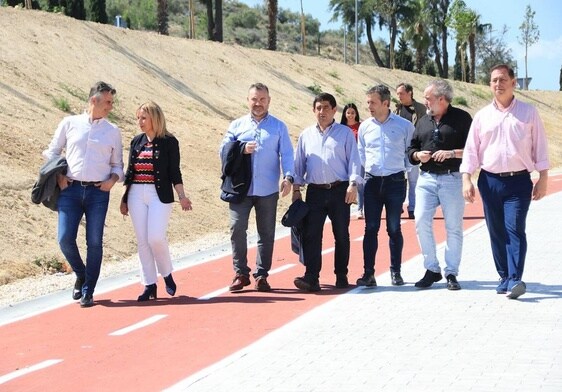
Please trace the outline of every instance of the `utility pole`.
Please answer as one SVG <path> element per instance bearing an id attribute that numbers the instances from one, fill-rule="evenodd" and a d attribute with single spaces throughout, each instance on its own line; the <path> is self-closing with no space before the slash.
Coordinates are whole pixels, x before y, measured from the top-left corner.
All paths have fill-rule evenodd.
<path id="1" fill-rule="evenodd" d="M 358 37 L 358 0 L 355 0 L 355 63 L 359 65 L 359 56 Z"/>

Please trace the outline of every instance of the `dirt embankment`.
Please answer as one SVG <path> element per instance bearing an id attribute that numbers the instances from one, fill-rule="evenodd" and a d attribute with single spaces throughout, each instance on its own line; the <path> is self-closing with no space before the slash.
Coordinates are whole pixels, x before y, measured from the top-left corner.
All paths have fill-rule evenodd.
<path id="1" fill-rule="evenodd" d="M 228 240 L 228 215 L 226 206 L 219 198 L 220 169 L 217 148 L 230 121 L 246 112 L 246 95 L 249 84 L 259 81 L 269 85 L 272 98 L 270 112 L 287 122 L 294 142 L 302 129 L 314 121 L 311 109 L 313 94 L 308 87 L 314 86 L 334 94 L 341 105 L 355 101 L 361 109 L 361 118 L 366 117 L 364 90 L 375 84 L 383 83 L 392 87 L 402 81 L 412 83 L 418 98 L 430 78 L 421 75 L 366 66 L 352 66 L 323 59 L 164 36 L 82 21 L 44 12 L 0 8 L 0 111 L 0 157 L 2 164 L 0 182 L 0 285 L 40 271 L 33 262 L 61 258 L 56 241 L 56 213 L 30 202 L 30 190 L 42 162 L 41 151 L 46 148 L 58 123 L 67 113 L 60 110 L 61 102 L 68 102 L 72 113 L 81 113 L 90 86 L 100 79 L 115 85 L 118 92 L 113 121 L 121 127 L 125 147 L 137 132 L 134 114 L 140 104 L 149 99 L 158 102 L 164 109 L 170 130 L 179 138 L 182 155 L 182 169 L 187 191 L 194 204 L 194 212 L 182 213 L 179 207 L 174 210 L 169 232 L 170 242 L 175 246 L 189 243 L 204 247 L 216 242 Z M 117 185 L 112 194 L 105 239 L 106 262 L 118 262 L 135 254 L 135 240 L 130 221 L 121 219 L 117 202 L 123 190 Z M 562 121 L 562 92 L 522 92 L 519 97 L 537 105 L 548 129 L 553 163 L 559 167 L 562 159 L 560 125 Z M 467 99 L 469 112 L 473 113 L 487 103 L 491 96 L 487 87 L 453 82 L 457 95 Z M 288 200 L 281 200 L 280 211 L 286 208 Z"/>

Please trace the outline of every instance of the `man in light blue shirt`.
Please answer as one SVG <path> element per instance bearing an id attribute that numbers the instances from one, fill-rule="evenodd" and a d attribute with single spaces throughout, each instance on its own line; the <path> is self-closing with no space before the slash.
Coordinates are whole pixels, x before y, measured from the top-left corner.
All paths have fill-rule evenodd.
<path id="1" fill-rule="evenodd" d="M 271 100 L 267 86 L 261 83 L 251 85 L 248 94 L 248 106 L 250 113 L 235 120 L 231 123 L 220 147 L 221 156 L 223 156 L 223 150 L 229 142 L 240 141 L 244 154 L 251 154 L 251 181 L 247 195 L 239 202 L 229 202 L 231 239 L 235 276 L 229 288 L 231 292 L 239 291 L 250 284 L 249 274 L 252 270 L 248 267 L 247 252 L 247 233 L 250 210 L 255 207 L 256 222 L 258 237 L 258 248 L 255 273 L 253 275 L 256 281 L 255 288 L 259 291 L 270 291 L 271 287 L 267 281 L 268 273 L 271 267 L 275 233 L 277 204 L 280 191 L 283 197 L 289 194 L 293 180 L 292 176 L 294 164 L 293 149 L 287 127 L 284 122 L 269 114 L 268 109 Z M 284 176 L 280 186 L 279 184 L 281 170 Z"/>
<path id="2" fill-rule="evenodd" d="M 378 232 L 380 228 L 383 208 L 385 209 L 387 232 L 389 236 L 391 281 L 393 285 L 403 285 L 404 281 L 400 273 L 403 245 L 403 238 L 401 230 L 400 217 L 406 192 L 406 184 L 405 173 L 412 167 L 406 154 L 406 150 L 410 143 L 414 130 L 413 124 L 390 111 L 390 92 L 387 86 L 377 85 L 367 91 L 367 104 L 372 117 L 362 122 L 358 134 L 358 148 L 361 161 L 365 168 L 364 206 L 365 224 L 365 233 L 363 241 L 364 265 L 364 275 L 357 280 L 357 285 L 362 286 L 373 287 L 377 285 L 374 275 L 374 269 L 376 253 L 378 249 Z"/>
<path id="3" fill-rule="evenodd" d="M 336 100 L 331 94 L 321 93 L 313 100 L 313 110 L 317 120 L 316 124 L 305 129 L 299 137 L 295 155 L 295 181 L 293 187 L 293 201 L 301 197 L 300 187 L 308 183 L 306 202 L 310 209 L 304 220 L 302 239 L 302 252 L 306 270 L 304 276 L 294 279 L 295 286 L 303 291 L 314 292 L 320 290 L 319 278 L 322 262 L 322 243 L 323 229 L 326 217 L 330 218 L 335 241 L 334 259 L 337 289 L 349 287 L 347 278 L 350 248 L 349 226 L 350 220 L 350 204 L 357 199 L 357 183 L 362 181 L 360 176 L 361 166 L 354 134 L 349 128 L 334 121 L 337 108 Z"/>

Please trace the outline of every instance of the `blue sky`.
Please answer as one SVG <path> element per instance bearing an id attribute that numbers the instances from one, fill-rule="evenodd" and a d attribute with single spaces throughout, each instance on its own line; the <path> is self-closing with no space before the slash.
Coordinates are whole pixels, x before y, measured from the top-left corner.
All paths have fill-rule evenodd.
<path id="1" fill-rule="evenodd" d="M 562 63 L 562 0 L 541 0 L 537 1 L 511 0 L 465 0 L 466 5 L 480 14 L 482 23 L 491 23 L 494 30 L 500 30 L 504 24 L 509 28 L 504 41 L 512 50 L 513 57 L 517 62 L 520 77 L 524 77 L 525 73 L 524 60 L 524 47 L 518 43 L 519 27 L 523 21 L 526 5 L 530 4 L 535 13 L 535 23 L 539 26 L 540 34 L 540 40 L 529 48 L 528 59 L 528 75 L 533 78 L 528 88 L 543 90 L 560 90 L 559 80 Z M 321 30 L 341 28 L 341 23 L 328 22 L 332 17 L 329 7 L 329 0 L 302 0 L 304 12 L 312 15 L 321 22 Z M 287 8 L 300 13 L 300 0 L 278 0 L 279 8 Z M 388 32 L 384 31 L 373 31 L 375 38 L 379 36 L 388 41 Z M 257 4 L 264 4 L 264 0 L 241 0 L 241 2 L 253 6 Z M 449 46 L 452 58 L 450 64 L 454 62 L 454 48 L 452 41 Z"/>

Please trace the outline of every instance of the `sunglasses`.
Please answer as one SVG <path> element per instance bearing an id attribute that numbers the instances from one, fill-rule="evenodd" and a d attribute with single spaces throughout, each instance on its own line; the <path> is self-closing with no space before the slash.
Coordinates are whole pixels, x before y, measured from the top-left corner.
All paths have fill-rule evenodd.
<path id="1" fill-rule="evenodd" d="M 104 82 L 99 81 L 101 82 L 98 82 L 91 88 L 89 96 L 90 98 L 95 95 L 99 93 L 105 92 L 109 92 L 113 95 L 117 94 L 116 93 L 116 90 L 110 85 Z"/>
<path id="2" fill-rule="evenodd" d="M 433 130 L 432 136 L 432 140 L 434 143 L 438 143 L 440 140 L 440 132 L 438 128 L 437 128 Z"/>

